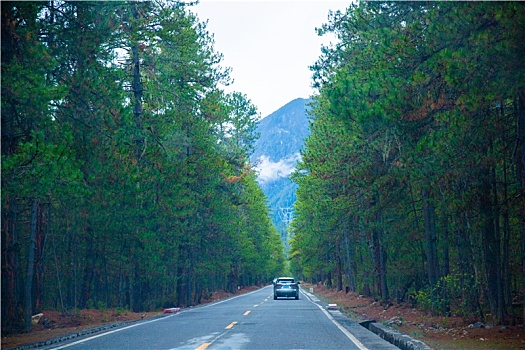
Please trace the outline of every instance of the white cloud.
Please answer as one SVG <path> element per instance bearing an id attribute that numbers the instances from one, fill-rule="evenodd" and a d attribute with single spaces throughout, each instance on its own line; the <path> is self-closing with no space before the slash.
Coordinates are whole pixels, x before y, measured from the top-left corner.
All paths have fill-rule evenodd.
<path id="1" fill-rule="evenodd" d="M 255 168 L 258 174 L 258 182 L 264 183 L 274 181 L 278 179 L 287 177 L 294 171 L 296 163 L 300 158 L 300 154 L 297 153 L 289 157 L 282 159 L 277 162 L 272 162 L 268 156 L 264 155 L 259 157 L 257 161 Z"/>

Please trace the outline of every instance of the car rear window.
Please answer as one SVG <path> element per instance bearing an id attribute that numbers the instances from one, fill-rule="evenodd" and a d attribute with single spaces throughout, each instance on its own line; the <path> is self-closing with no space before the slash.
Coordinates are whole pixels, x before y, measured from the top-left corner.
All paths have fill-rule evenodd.
<path id="1" fill-rule="evenodd" d="M 279 279 L 278 282 L 285 283 L 294 283 L 294 279 Z"/>

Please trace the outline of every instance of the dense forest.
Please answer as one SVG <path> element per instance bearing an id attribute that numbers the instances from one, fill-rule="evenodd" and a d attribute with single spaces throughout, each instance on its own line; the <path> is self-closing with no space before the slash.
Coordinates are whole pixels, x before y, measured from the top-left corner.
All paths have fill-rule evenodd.
<path id="1" fill-rule="evenodd" d="M 302 152 L 302 160 L 293 176 L 298 185 L 292 244 L 292 268 L 298 276 L 336 288 L 374 297 L 387 305 L 393 302 L 410 302 L 435 314 L 467 316 L 501 324 L 522 322 L 525 273 L 525 4 L 519 2 L 360 2 L 349 7 L 346 12 L 331 12 L 327 23 L 318 29 L 319 34 L 334 34 L 337 43 L 323 47 L 321 56 L 312 67 L 313 83 L 320 93 L 314 99 L 310 120 L 311 133 Z"/>
<path id="2" fill-rule="evenodd" d="M 2 242 L 2 333 L 29 330 L 31 316 L 45 308 L 69 311 L 80 308 L 119 308 L 140 311 L 197 304 L 219 289 L 235 292 L 239 286 L 265 283 L 282 271 L 284 264 L 283 246 L 269 218 L 266 201 L 248 161 L 256 138 L 255 127 L 260 114 L 243 93 L 224 93 L 224 87 L 230 83 L 229 68 L 220 67 L 222 56 L 213 49 L 213 38 L 187 5 L 176 1 L 67 2 L 63 1 L 2 2 L 1 112 L 2 162 Z"/>

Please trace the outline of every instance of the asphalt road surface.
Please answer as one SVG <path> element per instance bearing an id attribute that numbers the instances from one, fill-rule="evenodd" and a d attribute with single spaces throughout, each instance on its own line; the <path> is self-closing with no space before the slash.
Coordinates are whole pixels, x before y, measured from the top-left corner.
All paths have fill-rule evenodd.
<path id="1" fill-rule="evenodd" d="M 184 310 L 178 313 L 137 323 L 121 328 L 60 344 L 49 348 L 74 350 L 85 349 L 266 349 L 374 349 L 398 349 L 336 311 L 327 311 L 325 306 L 316 297 L 309 293 L 302 292 L 299 300 L 289 299 L 273 300 L 273 288 L 269 286 L 253 292 L 206 305 Z"/>

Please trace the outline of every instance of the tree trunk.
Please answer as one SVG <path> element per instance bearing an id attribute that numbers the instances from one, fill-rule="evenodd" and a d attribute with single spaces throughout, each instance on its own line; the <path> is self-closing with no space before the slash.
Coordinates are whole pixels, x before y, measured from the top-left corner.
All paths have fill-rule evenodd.
<path id="1" fill-rule="evenodd" d="M 525 235 L 522 234 L 522 286 L 525 286 Z M 523 308 L 523 315 L 522 321 L 523 319 L 523 323 L 525 326 L 525 296 L 524 294 L 522 302 Z M 522 232 L 525 232 L 525 211 L 522 215 L 523 218 L 522 221 Z M 525 191 L 523 188 L 522 190 L 522 199 L 524 195 L 525 197 Z"/>
<path id="2" fill-rule="evenodd" d="M 37 229 L 35 259 L 35 276 L 34 287 L 35 311 L 39 312 L 43 309 L 44 287 L 44 257 L 47 235 L 49 215 L 49 204 L 40 204 L 39 207 L 37 221 Z"/>
<path id="3" fill-rule="evenodd" d="M 1 296 L 1 305 L 2 333 L 7 332 L 11 332 L 22 326 L 19 321 L 21 319 L 17 305 L 21 304 L 22 289 L 20 284 L 21 280 L 19 277 L 20 273 L 20 266 L 18 258 L 20 256 L 19 251 L 20 246 L 17 235 L 17 202 L 15 197 L 10 197 L 6 199 L 7 207 L 2 209 L 2 240 L 1 245 L 2 251 L 1 278 L 2 282 L 1 287 L 2 291 Z"/>
<path id="4" fill-rule="evenodd" d="M 125 307 L 127 303 L 126 304 L 125 291 L 125 280 L 124 261 L 126 245 L 126 241 L 124 237 L 124 225 L 125 224 L 121 223 L 120 235 L 120 246 L 119 263 L 119 267 L 118 271 L 119 275 L 118 296 L 117 298 L 119 307 Z"/>
<path id="5" fill-rule="evenodd" d="M 381 224 L 382 220 L 380 212 L 376 216 L 376 221 L 379 227 L 373 228 L 373 234 L 372 232 L 374 250 L 375 268 L 377 276 L 377 281 L 378 291 L 380 298 L 384 301 L 389 300 L 389 293 L 387 279 L 387 266 L 386 268 L 387 258 L 386 253 L 383 246 L 382 239 L 382 229 Z"/>
<path id="6" fill-rule="evenodd" d="M 342 273 L 341 258 L 338 250 L 337 248 L 336 264 L 337 290 L 340 291 L 344 290 L 343 289 L 343 286 Z"/>
<path id="7" fill-rule="evenodd" d="M 444 221 L 443 236 L 442 240 L 443 244 L 443 265 L 442 276 L 448 276 L 450 273 L 450 268 L 449 245 L 449 228 L 448 221 L 446 218 Z M 450 297 L 448 288 L 442 288 L 440 292 L 443 300 L 445 301 L 442 312 L 447 316 L 450 312 Z"/>
<path id="8" fill-rule="evenodd" d="M 444 222 L 443 237 L 442 242 L 443 240 L 443 266 L 442 275 L 447 277 L 450 273 L 450 256 L 449 249 L 450 245 L 449 238 L 449 223 L 447 219 L 445 219 Z"/>
<path id="9" fill-rule="evenodd" d="M 487 281 L 487 295 L 492 316 L 497 319 L 498 322 L 502 321 L 501 316 L 501 309 L 502 305 L 500 305 L 501 299 L 499 296 L 501 282 L 500 265 L 500 243 L 495 231 L 494 215 L 493 210 L 493 204 L 490 195 L 492 191 L 490 177 L 491 173 L 490 170 L 485 170 L 484 179 L 482 185 L 480 199 L 480 209 L 481 219 L 484 221 L 482 231 L 484 259 L 485 263 L 485 269 Z"/>
<path id="10" fill-rule="evenodd" d="M 467 213 L 461 213 L 459 220 L 459 230 L 455 232 L 458 256 L 459 270 L 464 272 L 460 277 L 460 282 L 462 294 L 461 298 L 466 301 L 467 312 L 484 317 L 479 303 L 479 291 L 475 283 L 477 274 L 475 268 L 475 262 L 472 258 L 473 250 L 471 246 L 470 237 L 468 230 L 467 231 L 468 225 Z"/>
<path id="11" fill-rule="evenodd" d="M 356 291 L 355 275 L 352 268 L 354 262 L 353 259 L 350 248 L 350 243 L 348 235 L 348 231 L 345 226 L 344 235 L 345 244 L 346 262 L 347 260 L 346 269 L 346 274 L 349 281 L 351 291 Z"/>
<path id="12" fill-rule="evenodd" d="M 505 204 L 502 215 L 503 217 L 503 222 L 502 251 L 502 276 L 504 284 L 504 302 L 507 308 L 505 312 L 507 315 L 511 315 L 512 319 L 512 324 L 515 324 L 515 314 L 512 310 L 512 295 L 511 276 L 512 274 L 510 268 L 510 240 L 511 232 L 509 211 L 508 204 L 508 189 L 507 166 L 507 162 L 504 160 L 503 167 L 503 196 L 504 194 L 503 200 Z"/>
<path id="13" fill-rule="evenodd" d="M 332 280 L 332 275 L 331 270 L 327 272 L 326 277 L 326 282 L 327 280 L 326 284 L 327 288 L 331 289 L 333 285 Z"/>
<path id="14" fill-rule="evenodd" d="M 32 208 L 32 212 L 30 228 L 30 238 L 28 250 L 27 271 L 25 285 L 25 291 L 24 298 L 25 296 L 24 307 L 24 328 L 25 332 L 30 332 L 31 328 L 31 318 L 33 310 L 33 303 L 32 292 L 34 272 L 35 254 L 36 239 L 37 233 L 37 228 L 38 210 L 39 208 L 38 201 L 34 198 Z"/>
<path id="15" fill-rule="evenodd" d="M 132 310 L 135 312 L 140 312 L 144 310 L 144 305 L 145 295 L 147 292 L 148 287 L 143 278 L 140 278 L 144 275 L 144 271 L 141 268 L 140 263 L 136 261 L 133 265 L 133 269 L 132 273 L 133 277 L 132 288 L 131 286 L 132 293 L 131 297 L 133 305 Z"/>
<path id="16" fill-rule="evenodd" d="M 506 311 L 504 296 L 504 275 L 503 277 L 504 264 L 501 258 L 502 251 L 501 250 L 502 240 L 501 242 L 500 215 L 500 207 L 498 195 L 497 184 L 497 178 L 495 166 L 491 170 L 491 175 L 493 194 L 493 218 L 494 222 L 495 238 L 497 242 L 498 254 L 497 266 L 498 266 L 497 274 L 498 274 L 497 294 L 497 298 L 498 312 L 497 317 L 500 323 L 505 323 L 507 318 Z"/>
<path id="17" fill-rule="evenodd" d="M 84 272 L 82 280 L 80 300 L 79 307 L 84 309 L 91 298 L 92 286 L 94 275 L 95 264 L 96 258 L 96 253 L 94 248 L 93 229 L 88 226 L 87 230 L 87 239 L 86 246 L 87 244 L 86 264 L 84 268 Z"/>
<path id="18" fill-rule="evenodd" d="M 434 206 L 431 201 L 427 189 L 422 190 L 423 209 L 424 225 L 426 245 L 427 269 L 429 282 L 431 286 L 435 286 L 439 279 L 439 265 L 437 255 L 437 239 L 435 225 L 435 221 Z"/>
<path id="19" fill-rule="evenodd" d="M 53 256 L 55 268 L 55 272 L 57 281 L 57 287 L 59 296 L 60 308 L 61 312 L 65 311 L 64 301 L 62 289 L 62 283 L 60 275 L 60 271 L 58 262 L 58 258 L 56 252 L 56 246 L 55 239 L 53 235 L 51 235 L 51 241 L 53 252 Z"/>
<path id="20" fill-rule="evenodd" d="M 180 258 L 177 264 L 176 279 L 176 289 L 175 287 L 176 294 L 176 298 L 178 306 L 183 306 L 184 304 L 183 296 L 184 292 L 184 286 L 183 288 L 184 280 L 184 263 L 185 259 L 184 250 L 182 245 L 179 245 L 178 250 L 179 248 L 179 256 Z"/>
<path id="21" fill-rule="evenodd" d="M 387 255 L 380 239 L 380 248 L 379 252 L 380 266 L 381 296 L 384 301 L 390 300 L 389 291 L 387 280 Z"/>
<path id="22" fill-rule="evenodd" d="M 140 66 L 140 61 L 138 43 L 134 42 L 131 48 L 132 53 L 133 71 L 133 81 L 132 88 L 134 99 L 133 119 L 135 124 L 136 131 L 134 136 L 135 138 L 135 158 L 138 165 L 145 149 L 145 139 L 142 133 L 142 121 L 141 116 L 143 112 L 142 102 L 143 96 L 143 89 L 141 81 Z M 140 19 L 140 14 L 137 8 L 137 6 L 133 5 L 133 16 L 136 20 Z"/>
<path id="23" fill-rule="evenodd" d="M 525 89 L 521 88 L 518 92 L 516 113 L 517 119 L 517 141 L 515 154 L 517 175 L 521 185 L 520 195 L 519 197 L 521 204 L 519 204 L 521 211 L 519 214 L 521 222 L 522 232 L 521 238 L 522 250 L 521 252 L 522 256 L 522 286 L 525 286 L 525 234 L 522 233 L 525 232 Z M 523 322 L 525 325 L 525 293 L 523 293 L 523 299 L 522 303 L 523 307 Z"/>

